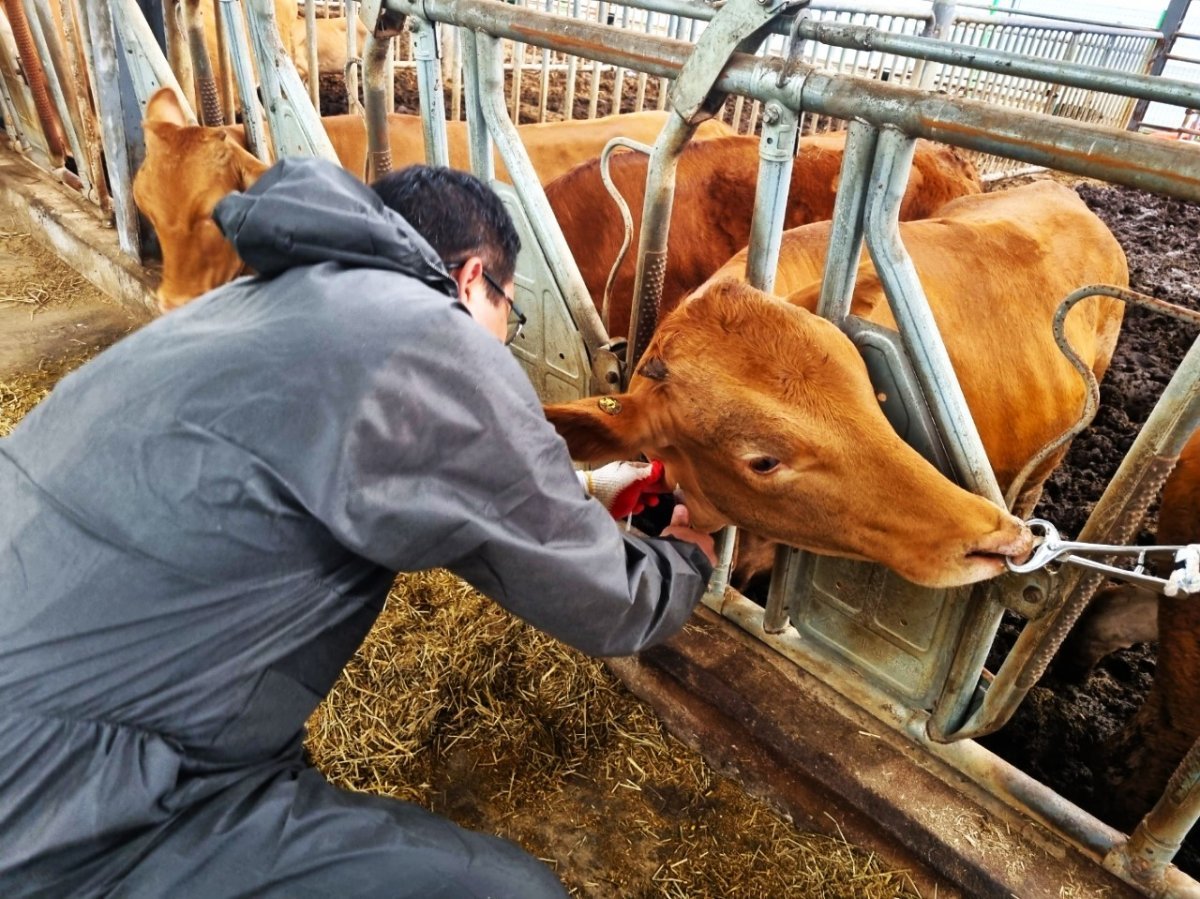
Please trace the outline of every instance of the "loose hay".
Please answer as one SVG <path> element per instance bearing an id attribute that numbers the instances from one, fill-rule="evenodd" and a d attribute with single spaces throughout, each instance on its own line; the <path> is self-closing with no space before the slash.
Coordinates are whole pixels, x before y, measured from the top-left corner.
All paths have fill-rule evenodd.
<path id="1" fill-rule="evenodd" d="M 700 757 L 666 734 L 655 718 L 597 662 L 528 627 L 445 571 L 400 576 L 381 617 L 329 697 L 310 720 L 309 754 L 336 784 L 418 802 L 467 826 L 502 834 L 552 864 L 575 895 L 602 897 L 851 897 L 869 899 L 918 895 L 905 875 L 881 870 L 878 860 L 836 838 L 799 833 L 779 816 L 711 772 Z"/>
<path id="2" fill-rule="evenodd" d="M 93 347 L 79 353 L 57 360 L 43 359 L 37 368 L 0 381 L 0 437 L 8 436 L 22 418 L 50 393 L 53 387 L 61 378 L 93 356 L 101 348 Z"/>
<path id="3" fill-rule="evenodd" d="M 109 299 L 74 269 L 64 264 L 59 256 L 29 234 L 18 228 L 10 219 L 0 217 L 0 261 L 17 262 L 20 268 L 19 278 L 4 278 L 0 288 L 0 307 L 27 307 L 32 315 L 49 306 L 69 306 L 82 302 L 112 303 Z"/>

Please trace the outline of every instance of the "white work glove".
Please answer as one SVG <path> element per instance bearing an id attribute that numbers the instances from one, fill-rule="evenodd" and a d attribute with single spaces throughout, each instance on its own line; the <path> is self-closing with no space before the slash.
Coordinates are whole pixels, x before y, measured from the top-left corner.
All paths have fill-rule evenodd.
<path id="1" fill-rule="evenodd" d="M 623 461 L 609 464 L 592 471 L 577 471 L 577 476 L 587 493 L 600 501 L 614 518 L 619 520 L 641 512 L 647 507 L 657 505 L 658 495 L 664 491 L 661 484 L 663 473 L 663 464 L 657 460 L 649 463 Z"/>
<path id="2" fill-rule="evenodd" d="M 1181 548 L 1175 552 L 1175 567 L 1168 579 L 1163 591 L 1166 596 L 1173 597 L 1183 594 L 1195 594 L 1200 592 L 1200 545 L 1192 544 Z"/>

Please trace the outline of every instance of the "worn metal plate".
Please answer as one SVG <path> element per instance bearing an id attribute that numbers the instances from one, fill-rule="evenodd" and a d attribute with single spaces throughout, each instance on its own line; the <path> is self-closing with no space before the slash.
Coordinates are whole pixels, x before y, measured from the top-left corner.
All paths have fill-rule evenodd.
<path id="1" fill-rule="evenodd" d="M 512 187 L 504 182 L 493 181 L 492 186 L 505 203 L 521 238 L 521 250 L 518 260 L 514 288 L 515 303 L 529 319 L 521 334 L 510 348 L 526 372 L 543 402 L 566 402 L 587 396 L 592 392 L 590 388 L 591 372 L 583 341 L 570 316 L 546 256 Z"/>
<path id="2" fill-rule="evenodd" d="M 849 662 L 874 682 L 918 708 L 929 708 L 940 693 L 965 612 L 968 589 L 934 590 L 910 583 L 882 566 L 794 551 L 785 564 L 782 587 L 790 597 L 791 624 L 825 651 Z M 896 333 L 850 316 L 843 327 L 862 354 L 883 411 L 898 433 L 936 467 L 953 479 L 948 460 Z"/>

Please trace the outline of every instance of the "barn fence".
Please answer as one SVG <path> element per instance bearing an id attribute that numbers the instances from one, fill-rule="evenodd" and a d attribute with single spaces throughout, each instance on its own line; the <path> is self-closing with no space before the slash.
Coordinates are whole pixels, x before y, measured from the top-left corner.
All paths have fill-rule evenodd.
<path id="1" fill-rule="evenodd" d="M 622 381 L 653 330 L 661 289 L 647 266 L 665 255 L 672 199 L 671 174 L 709 94 L 727 95 L 723 114 L 762 135 L 762 158 L 747 277 L 768 288 L 777 262 L 792 152 L 800 130 L 850 122 L 821 310 L 840 322 L 847 314 L 840 291 L 849 282 L 863 241 L 871 250 L 901 322 L 897 350 L 911 360 L 910 388 L 929 405 L 912 413 L 937 427 L 958 478 L 975 492 L 1004 502 L 935 328 L 929 325 L 921 287 L 894 229 L 916 138 L 939 140 L 1002 161 L 997 167 L 1045 166 L 1200 202 L 1195 149 L 1122 131 L 1134 103 L 1144 100 L 1200 109 L 1200 85 L 1140 74 L 1161 37 L 1153 32 L 959 11 L 937 2 L 942 18 L 907 8 L 860 14 L 836 3 L 788 6 L 769 0 L 727 0 L 718 8 L 677 0 L 525 6 L 477 0 L 372 0 L 361 11 L 373 23 L 379 10 L 408 17 L 405 40 L 369 39 L 363 76 L 370 142 L 377 145 L 394 56 L 417 73 L 429 160 L 446 161 L 444 77 L 470 125 L 472 169 L 490 177 L 494 143 L 514 181 L 500 186 L 523 232 L 517 291 L 531 322 L 519 356 L 544 399 L 611 391 Z M 1003 790 L 967 739 L 999 728 L 1027 692 L 1099 582 L 1066 570 L 953 591 L 921 590 L 860 566 L 789 551 L 779 557 L 765 610 L 725 588 L 734 535 L 727 535 L 707 604 L 827 681 L 990 789 Z M 160 3 L 5 0 L 0 45 L 0 93 L 5 129 L 13 146 L 113 215 L 123 250 L 140 259 L 142 234 L 129 186 L 141 152 L 140 117 L 148 96 L 164 84 L 203 101 L 203 116 L 220 115 L 218 77 L 184 52 L 189 41 L 174 12 L 194 13 L 196 1 Z M 601 80 L 676 111 L 652 152 L 629 347 L 609 340 L 513 125 L 513 83 L 537 82 L 542 117 L 551 64 L 568 73 L 589 70 L 588 114 L 598 111 Z M 283 52 L 270 0 L 217 0 L 233 83 L 255 153 L 281 152 L 333 155 L 306 88 Z M 1147 893 L 1154 882 L 1193 896 L 1200 886 L 1168 867 L 1175 846 L 1200 815 L 1200 774 L 1190 768 L 1130 840 L 1119 839 L 1061 800 L 1044 799 L 1035 812 Z M 1200 421 L 1200 349 L 1198 342 L 1188 354 L 1079 538 L 1106 543 L 1126 527 Z M 855 651 L 881 634 L 869 607 L 860 616 L 841 609 L 837 632 L 807 615 L 830 579 L 888 598 L 910 621 L 937 621 L 937 638 L 884 654 Z M 1006 608 L 1024 615 L 1026 626 L 994 678 L 982 666 Z M 761 39 L 753 54 L 735 52 L 750 38 Z M 166 51 L 153 31 L 156 10 Z"/>

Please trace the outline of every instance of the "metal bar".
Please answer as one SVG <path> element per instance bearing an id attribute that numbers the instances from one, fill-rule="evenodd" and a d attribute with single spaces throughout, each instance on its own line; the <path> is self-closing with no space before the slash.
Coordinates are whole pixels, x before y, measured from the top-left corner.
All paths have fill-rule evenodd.
<path id="1" fill-rule="evenodd" d="M 445 102 L 441 79 L 441 68 L 436 25 L 417 16 L 408 21 L 414 40 L 414 57 L 417 63 L 418 90 L 424 138 L 426 163 L 433 166 L 449 167 L 449 155 L 445 119 Z M 386 141 L 386 115 L 384 119 Z"/>
<path id="2" fill-rule="evenodd" d="M 205 43 L 200 0 L 185 0 L 183 5 L 185 28 L 194 76 L 201 123 L 208 126 L 218 126 L 226 124 L 221 107 L 215 77 Z"/>
<path id="3" fill-rule="evenodd" d="M 78 96 L 98 98 L 99 94 L 92 62 L 91 42 L 83 0 L 62 0 L 63 23 L 68 43 L 73 43 L 74 48 L 69 57 Z M 102 130 L 98 115 L 98 101 L 91 103 L 81 101 L 80 106 L 84 151 L 88 154 L 90 167 L 95 176 L 93 184 L 95 192 L 94 200 L 105 214 L 112 213 L 112 199 L 104 176 L 104 161 L 102 151 Z"/>
<path id="4" fill-rule="evenodd" d="M 319 70 L 318 43 L 316 28 L 316 4 L 311 0 L 305 3 L 305 27 L 307 39 L 308 87 L 309 98 L 315 109 L 320 109 L 319 86 Z M 293 23 L 287 23 L 283 26 L 291 28 Z"/>
<path id="5" fill-rule="evenodd" d="M 389 173 L 392 165 L 388 123 L 389 106 L 387 102 L 388 54 L 391 39 L 372 32 L 366 38 L 364 50 L 364 93 L 366 126 L 368 141 L 368 149 L 364 179 L 369 183 Z"/>
<path id="6" fill-rule="evenodd" d="M 1162 796 L 1137 826 L 1127 841 L 1115 847 L 1104 859 L 1104 867 L 1125 879 L 1136 883 L 1153 895 L 1166 895 L 1168 886 L 1166 880 L 1168 867 L 1191 829 L 1200 817 L 1200 740 L 1191 747 L 1173 773 Z"/>
<path id="7" fill-rule="evenodd" d="M 495 173 L 492 143 L 481 104 L 480 58 L 475 31 L 462 28 L 462 60 L 464 72 L 466 116 L 471 168 L 476 177 L 489 184 L 495 179 Z"/>
<path id="8" fill-rule="evenodd" d="M 1200 85 L 1176 79 L 1118 72 L 1099 66 L 1046 61 L 1020 52 L 959 46 L 931 38 L 892 34 L 873 28 L 824 22 L 808 19 L 799 24 L 799 34 L 806 38 L 837 46 L 893 52 L 941 63 L 968 66 L 973 69 L 1079 87 L 1184 106 L 1200 105 Z"/>
<path id="9" fill-rule="evenodd" d="M 127 67 L 140 103 L 144 106 L 155 91 L 162 87 L 171 87 L 181 99 L 186 121 L 190 124 L 198 123 L 193 110 L 187 102 L 181 86 L 176 79 L 173 71 L 159 48 L 152 31 L 140 9 L 133 0 L 117 0 L 111 4 L 114 24 L 121 36 L 129 62 Z"/>
<path id="10" fill-rule="evenodd" d="M 213 11 L 215 19 L 216 51 L 218 59 L 218 84 L 222 110 L 227 121 L 236 123 L 236 107 L 234 101 L 234 92 L 232 66 L 228 49 L 229 39 L 223 18 L 214 4 Z"/>
<path id="11" fill-rule="evenodd" d="M 72 156 L 76 161 L 85 194 L 90 191 L 93 180 L 76 125 L 80 124 L 75 102 L 69 102 L 65 79 L 65 63 L 54 32 L 54 24 L 47 9 L 38 7 L 35 0 L 23 0 L 27 24 L 42 63 L 43 72 Z M 55 52 L 51 52 L 50 38 L 54 39 Z"/>
<path id="12" fill-rule="evenodd" d="M 798 137 L 799 119 L 797 112 L 773 103 L 765 108 L 759 147 L 760 159 L 745 278 L 752 286 L 769 293 L 773 288 L 777 268 Z M 728 584 L 737 537 L 737 528 L 730 526 L 723 529 L 718 538 L 717 550 L 718 560 L 709 580 L 707 593 L 722 597 Z M 631 356 L 628 368 L 633 366 L 639 356 Z"/>
<path id="13" fill-rule="evenodd" d="M 574 102 L 577 78 L 578 58 L 577 54 L 571 53 L 568 59 L 566 77 L 566 84 L 563 103 L 563 115 L 566 120 L 574 119 Z M 572 16 L 575 20 L 580 18 L 580 0 L 572 0 Z"/>
<path id="14" fill-rule="evenodd" d="M 259 108 L 256 80 L 244 22 L 238 0 L 218 0 L 217 13 L 224 22 L 228 39 L 229 55 L 242 110 L 243 123 L 248 149 L 265 163 L 271 162 L 270 153 Z"/>
<path id="15" fill-rule="evenodd" d="M 878 139 L 878 129 L 856 120 L 848 128 L 833 215 L 829 246 L 817 310 L 818 314 L 840 326 L 849 313 L 861 255 L 868 184 Z"/>
<path id="16" fill-rule="evenodd" d="M 570 315 L 582 338 L 589 357 L 594 363 L 600 350 L 609 339 L 595 306 L 559 227 L 527 152 L 513 123 L 505 113 L 503 63 L 499 40 L 480 32 L 476 37 L 479 64 L 480 104 L 487 129 L 505 166 L 539 243 L 558 264 L 552 268 Z"/>
<path id="17" fill-rule="evenodd" d="M 13 38 L 17 49 L 21 69 L 36 112 L 37 119 L 50 159 L 50 165 L 63 166 L 65 153 L 64 137 L 56 120 L 57 114 L 48 89 L 47 81 L 33 36 L 32 26 L 26 17 L 22 0 L 6 0 L 4 4 Z"/>
<path id="18" fill-rule="evenodd" d="M 1126 132 L 989 106 L 969 99 L 950 101 L 941 96 L 860 78 L 807 71 L 806 78 L 792 77 L 777 84 L 784 60 L 734 53 L 714 87 L 724 93 L 742 94 L 846 120 L 862 119 L 878 126 L 893 125 L 906 133 L 968 149 L 1192 200 L 1200 200 L 1200 178 L 1192 148 Z M 386 0 L 388 8 L 404 14 L 419 14 L 543 46 L 579 52 L 611 64 L 619 64 L 665 78 L 676 77 L 693 51 L 692 45 L 665 38 L 614 29 L 509 6 L 490 0 Z"/>
<path id="19" fill-rule="evenodd" d="M 123 103 L 120 88 L 116 44 L 110 6 L 106 3 L 87 3 L 85 16 L 91 44 L 92 58 L 98 90 L 97 99 L 103 137 L 104 154 L 112 197 L 120 249 L 141 265 L 142 260 L 137 211 L 134 203 L 131 183 L 132 173 L 124 126 Z"/>
<path id="20" fill-rule="evenodd" d="M 243 0 L 258 66 L 261 94 L 273 145 L 277 158 L 289 155 L 311 155 L 337 162 L 338 158 L 314 108 L 308 101 L 306 92 L 292 61 L 281 42 L 272 0 Z"/>
<path id="21" fill-rule="evenodd" d="M 914 370 L 941 433 L 947 451 L 964 487 L 1005 508 L 1004 500 L 936 324 L 923 293 L 916 270 L 903 245 L 899 230 L 899 215 L 916 141 L 893 129 L 884 129 L 878 139 L 875 163 L 865 216 L 865 241 L 898 325 L 903 345 L 913 363 Z"/>
<path id="22" fill-rule="evenodd" d="M 195 81 L 190 55 L 187 47 L 182 0 L 163 0 L 163 14 L 167 56 L 171 68 L 175 75 L 190 109 L 196 109 Z"/>
<path id="23" fill-rule="evenodd" d="M 345 14 L 347 21 L 347 61 L 344 72 L 347 95 L 347 113 L 356 114 L 363 110 L 359 97 L 359 76 L 361 69 L 360 49 L 358 43 L 357 23 L 358 19 L 358 0 L 346 0 Z"/>

